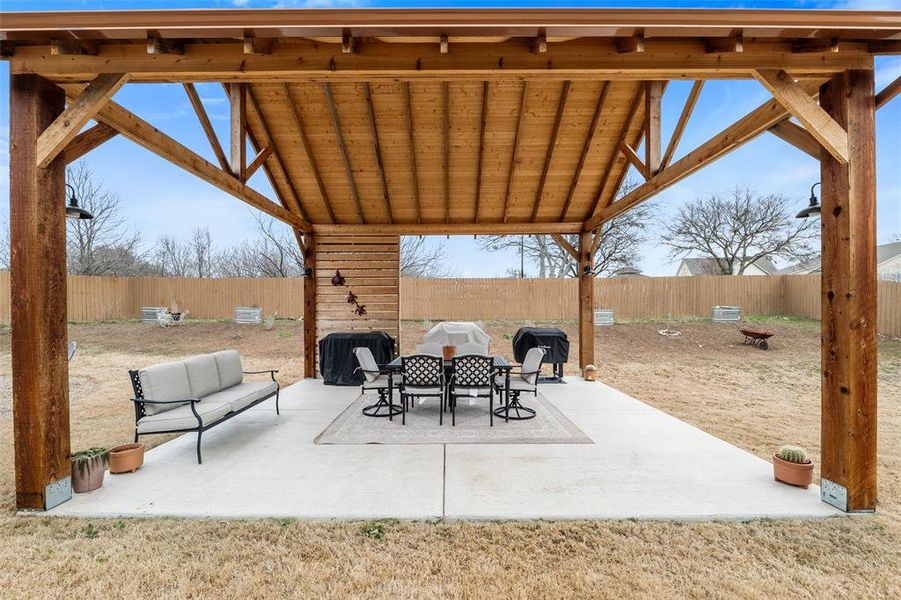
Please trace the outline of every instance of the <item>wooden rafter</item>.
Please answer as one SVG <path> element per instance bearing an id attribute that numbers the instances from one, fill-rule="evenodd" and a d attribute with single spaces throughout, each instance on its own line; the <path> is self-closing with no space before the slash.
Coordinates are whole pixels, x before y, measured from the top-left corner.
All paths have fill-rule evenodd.
<path id="1" fill-rule="evenodd" d="M 329 218 L 331 222 L 335 224 L 336 220 L 332 205 L 319 168 L 310 142 L 305 129 L 299 108 L 296 104 L 288 84 L 283 84 L 283 89 L 285 97 L 290 107 L 290 112 L 302 144 L 303 151 L 317 185 L 320 195 Z"/>
<path id="2" fill-rule="evenodd" d="M 450 178 L 450 155 L 451 151 L 450 132 L 450 83 L 446 81 L 443 84 L 443 100 L 444 108 L 443 131 L 444 144 L 443 161 L 444 183 L 444 210 L 446 223 L 450 223 L 450 205 L 451 201 Z"/>
<path id="3" fill-rule="evenodd" d="M 264 160 L 261 164 L 273 189 L 279 197 L 285 207 L 293 211 L 302 218 L 306 219 L 305 212 L 302 206 L 301 196 L 287 170 L 282 153 L 272 133 L 265 115 L 262 110 L 252 87 L 248 87 L 247 94 L 248 107 L 256 115 L 266 139 L 264 143 L 260 143 L 248 131 L 249 137 L 255 149 L 262 151 L 264 145 L 272 148 L 272 154 L 290 193 L 290 203 L 286 202 L 277 180 L 273 174 L 268 161 Z"/>
<path id="4" fill-rule="evenodd" d="M 476 191 L 474 211 L 474 221 L 478 222 L 480 211 L 482 182 L 483 176 L 483 169 L 486 129 L 488 116 L 489 98 L 490 89 L 488 81 L 484 81 L 482 88 L 482 101 L 480 117 L 480 131 L 477 164 Z"/>
<path id="5" fill-rule="evenodd" d="M 417 156 L 414 132 L 414 122 L 412 106 L 412 90 L 409 82 L 404 83 L 405 93 L 405 120 L 409 142 L 411 155 L 411 170 L 413 178 L 413 189 L 414 201 L 417 218 L 417 223 L 421 223 L 421 205 L 420 198 L 419 181 L 417 165 Z"/>
<path id="6" fill-rule="evenodd" d="M 513 150 L 504 199 L 503 222 L 507 223 L 509 215 L 509 202 L 516 169 L 518 162 L 519 143 L 524 122 L 526 103 L 529 83 L 526 79 L 522 84 L 516 130 L 513 142 Z"/>
<path id="7" fill-rule="evenodd" d="M 231 171 L 231 166 L 224 152 L 217 135 L 193 83 L 188 82 L 183 84 L 184 89 L 195 112 L 211 147 L 221 167 L 225 170 Z"/>
<path id="8" fill-rule="evenodd" d="M 559 215 L 560 220 L 565 220 L 581 176 L 581 174 L 590 151 L 595 137 L 599 129 L 600 119 L 610 86 L 610 82 L 605 81 L 601 83 L 601 87 L 595 110 L 584 141 L 577 166 L 572 179 L 561 211 Z"/>
<path id="9" fill-rule="evenodd" d="M 676 126 L 668 144 L 660 164 L 661 169 L 669 165 L 680 142 L 687 124 L 692 114 L 704 84 L 704 80 L 699 80 L 694 82 L 678 119 Z"/>
<path id="10" fill-rule="evenodd" d="M 373 104 L 370 84 L 367 82 L 363 83 L 364 94 L 376 158 L 378 176 L 382 192 L 388 223 L 393 223 L 393 217 L 391 208 L 390 197 L 384 167 L 377 123 Z"/>
<path id="11" fill-rule="evenodd" d="M 230 109 L 230 171 L 242 181 L 246 181 L 246 145 L 247 141 L 246 132 L 246 112 L 247 96 L 246 91 L 247 83 L 236 83 L 227 86 Z"/>
<path id="12" fill-rule="evenodd" d="M 274 153 L 275 147 L 271 144 L 264 146 L 250 162 L 246 170 L 246 178 L 250 179 L 253 175 L 265 162 Z"/>
<path id="13" fill-rule="evenodd" d="M 614 147 L 609 159 L 601 175 L 601 179 L 593 202 L 592 215 L 596 214 L 602 208 L 603 194 L 618 156 L 620 144 L 625 141 L 632 124 L 632 122 L 641 104 L 643 94 L 636 93 L 630 106 Z"/>
<path id="14" fill-rule="evenodd" d="M 901 76 L 898 76 L 882 90 L 876 94 L 875 101 L 875 108 L 878 109 L 887 103 L 901 92 Z"/>
<path id="15" fill-rule="evenodd" d="M 572 82 L 568 80 L 563 82 L 563 84 L 558 102 L 557 110 L 554 122 L 549 145 L 547 149 L 542 171 L 537 188 L 531 216 L 532 221 L 536 221 L 540 210 L 541 201 L 544 194 L 544 190 L 550 168 L 558 142 L 560 129 L 566 107 L 567 102 L 571 88 Z"/>
<path id="16" fill-rule="evenodd" d="M 160 36 L 158 32 L 149 31 L 146 41 L 146 54 L 153 55 L 177 55 L 179 56 L 184 54 L 185 46 L 183 40 L 173 39 L 165 39 Z"/>
<path id="17" fill-rule="evenodd" d="M 36 155 L 37 165 L 42 168 L 46 168 L 65 148 L 78 134 L 81 130 L 124 84 L 128 79 L 127 74 L 121 73 L 99 75 L 71 102 L 64 112 L 57 117 L 39 136 L 36 143 Z"/>
<path id="18" fill-rule="evenodd" d="M 769 129 L 769 132 L 814 158 L 819 161 L 822 147 L 804 128 L 794 123 L 789 120 L 785 120 Z"/>
<path id="19" fill-rule="evenodd" d="M 579 233 L 583 227 L 583 221 L 571 221 L 562 223 L 552 222 L 535 223 L 527 222 L 505 223 L 405 223 L 383 224 L 368 223 L 364 224 L 313 224 L 313 230 L 318 234 L 367 235 L 515 235 L 566 233 Z"/>
<path id="20" fill-rule="evenodd" d="M 326 100 L 339 149 L 343 162 L 348 183 L 360 223 L 365 223 L 363 211 L 349 155 L 347 151 L 339 115 L 334 100 L 331 87 L 331 83 L 327 82 L 322 84 Z"/>
<path id="21" fill-rule="evenodd" d="M 739 32 L 738 34 L 719 38 L 708 38 L 705 42 L 705 52 L 721 54 L 724 53 L 739 53 L 744 51 L 743 36 Z"/>
<path id="22" fill-rule="evenodd" d="M 271 53 L 271 49 L 273 42 L 273 38 L 263 38 L 252 36 L 244 36 L 244 55 L 267 55 Z"/>
<path id="23" fill-rule="evenodd" d="M 103 123 L 99 123 L 79 134 L 67 145 L 62 154 L 65 164 L 73 162 L 118 135 L 116 130 Z"/>
<path id="24" fill-rule="evenodd" d="M 110 101 L 96 115 L 95 119 L 114 128 L 123 136 L 179 167 L 271 216 L 303 231 L 311 231 L 311 225 L 303 219 L 254 190 L 230 174 L 220 169 L 177 141 L 166 135 L 150 124 L 114 102 Z M 68 84 L 63 86 L 68 95 L 77 95 L 82 86 Z"/>
<path id="25" fill-rule="evenodd" d="M 591 230 L 674 184 L 768 130 L 774 125 L 789 118 L 788 111 L 775 99 L 764 104 L 704 143 L 619 200 L 603 208 L 584 223 L 584 230 Z M 814 84 L 805 84 L 805 93 L 810 89 L 815 89 Z"/>
<path id="26" fill-rule="evenodd" d="M 847 131 L 830 116 L 783 70 L 758 70 L 756 73 L 759 80 L 788 111 L 797 118 L 809 133 L 837 160 L 843 164 L 848 164 L 850 152 Z"/>
<path id="27" fill-rule="evenodd" d="M 645 85 L 645 112 L 644 116 L 645 148 L 645 166 L 647 177 L 653 176 L 659 171 L 661 162 L 661 109 L 664 86 L 664 81 L 647 81 Z"/>
<path id="28" fill-rule="evenodd" d="M 647 166 L 634 149 L 624 140 L 620 142 L 618 147 L 619 149 L 630 163 L 634 166 L 645 179 L 649 179 L 651 175 Z"/>

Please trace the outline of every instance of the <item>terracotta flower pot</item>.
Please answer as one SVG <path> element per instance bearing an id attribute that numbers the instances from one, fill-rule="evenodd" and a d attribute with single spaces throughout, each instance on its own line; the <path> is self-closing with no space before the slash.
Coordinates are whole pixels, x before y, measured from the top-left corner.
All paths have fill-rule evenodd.
<path id="1" fill-rule="evenodd" d="M 72 464 L 72 488 L 75 493 L 84 493 L 94 491 L 102 486 L 105 472 L 105 465 L 100 460 L 97 463 L 83 470 L 79 469 L 75 463 Z"/>
<path id="2" fill-rule="evenodd" d="M 111 474 L 117 474 L 134 472 L 142 466 L 144 458 L 144 444 L 140 443 L 131 443 L 114 447 L 110 451 L 109 470 Z"/>
<path id="3" fill-rule="evenodd" d="M 584 371 L 583 369 L 583 379 L 586 381 L 595 381 L 596 379 L 597 371 L 595 370 L 589 370 L 585 369 Z"/>
<path id="4" fill-rule="evenodd" d="M 806 489 L 812 482 L 813 462 L 803 463 L 793 463 L 782 459 L 775 455 L 773 457 L 774 479 L 792 485 L 802 487 Z"/>
<path id="5" fill-rule="evenodd" d="M 447 345 L 442 347 L 443 357 L 445 361 L 450 361 L 454 356 L 456 352 L 456 345 Z"/>

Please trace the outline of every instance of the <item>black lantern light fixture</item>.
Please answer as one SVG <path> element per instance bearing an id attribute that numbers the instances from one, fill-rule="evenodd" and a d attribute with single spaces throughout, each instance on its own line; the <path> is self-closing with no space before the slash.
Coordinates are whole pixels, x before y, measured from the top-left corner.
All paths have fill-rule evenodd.
<path id="1" fill-rule="evenodd" d="M 820 185 L 820 181 L 811 186 L 809 206 L 801 210 L 796 216 L 796 218 L 808 218 L 808 217 L 820 214 L 821 208 L 817 197 L 814 191 L 815 187 Z"/>
<path id="2" fill-rule="evenodd" d="M 66 217 L 71 219 L 82 220 L 87 220 L 95 218 L 92 213 L 80 207 L 79 207 L 74 188 L 70 185 L 66 183 L 66 188 L 71 192 L 66 207 Z"/>

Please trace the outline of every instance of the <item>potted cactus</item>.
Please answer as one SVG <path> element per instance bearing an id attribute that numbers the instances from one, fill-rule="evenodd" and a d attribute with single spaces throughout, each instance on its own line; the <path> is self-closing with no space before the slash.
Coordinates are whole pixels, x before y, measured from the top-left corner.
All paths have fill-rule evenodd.
<path id="1" fill-rule="evenodd" d="M 95 447 L 71 454 L 72 472 L 72 488 L 77 493 L 83 493 L 93 491 L 101 487 L 103 483 L 105 469 L 109 459 L 109 453 L 106 448 Z"/>
<path id="2" fill-rule="evenodd" d="M 595 381 L 597 376 L 597 367 L 592 364 L 587 364 L 583 369 L 583 379 L 587 381 Z"/>
<path id="3" fill-rule="evenodd" d="M 806 452 L 803 448 L 795 446 L 783 446 L 773 457 L 774 479 L 788 484 L 806 488 L 812 483 L 813 464 L 809 459 Z"/>

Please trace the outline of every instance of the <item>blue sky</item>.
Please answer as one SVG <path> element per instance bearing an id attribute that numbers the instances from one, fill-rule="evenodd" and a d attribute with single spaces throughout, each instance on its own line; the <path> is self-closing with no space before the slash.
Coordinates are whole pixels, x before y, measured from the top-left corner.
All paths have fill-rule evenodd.
<path id="1" fill-rule="evenodd" d="M 162 234 L 185 234 L 198 225 L 207 225 L 218 245 L 230 245 L 255 235 L 247 206 L 124 139 L 114 139 L 85 158 L 110 189 L 119 193 L 126 216 L 149 246 Z M 780 193 L 796 199 L 798 208 L 806 204 L 810 186 L 820 178 L 818 162 L 771 135 L 764 135 L 659 195 L 655 201 L 659 221 L 665 222 L 683 202 L 745 184 L 763 193 Z M 448 7 L 479 6 L 478 2 L 368 2 L 364 0 L 224 0 L 200 1 L 104 0 L 44 1 L 0 0 L 0 10 L 26 10 L 307 6 L 415 6 Z M 901 237 L 901 97 L 877 112 L 877 153 L 878 237 L 880 244 Z M 153 94 L 146 94 L 146 85 L 122 87 L 114 99 L 205 157 L 216 162 L 180 85 L 157 84 Z M 709 81 L 705 86 L 675 158 L 687 152 L 769 98 L 767 91 L 755 81 Z M 867 9 L 901 8 L 901 1 L 799 2 L 776 1 L 758 2 L 645 2 L 637 0 L 626 2 L 495 2 L 490 6 L 583 6 L 700 7 L 846 8 Z M 497 276 L 518 263 L 518 256 L 500 253 L 479 255 L 472 236 L 430 239 L 429 243 L 443 243 L 447 245 L 451 271 L 458 276 L 481 277 Z M 677 266 L 658 243 L 659 229 L 656 225 L 643 249 L 639 266 L 650 275 L 673 275 Z M 221 139 L 226 139 L 227 107 L 220 85 L 201 84 L 197 86 Z M 668 139 L 692 82 L 674 81 L 664 95 L 663 117 L 664 141 Z M 8 149 L 8 63 L 0 62 L 0 145 Z M 880 89 L 901 74 L 901 57 L 879 57 L 876 63 L 876 89 Z M 8 219 L 8 153 L 0 153 L 0 218 L 5 225 Z M 250 183 L 264 194 L 274 197 L 263 175 L 258 173 Z"/>

